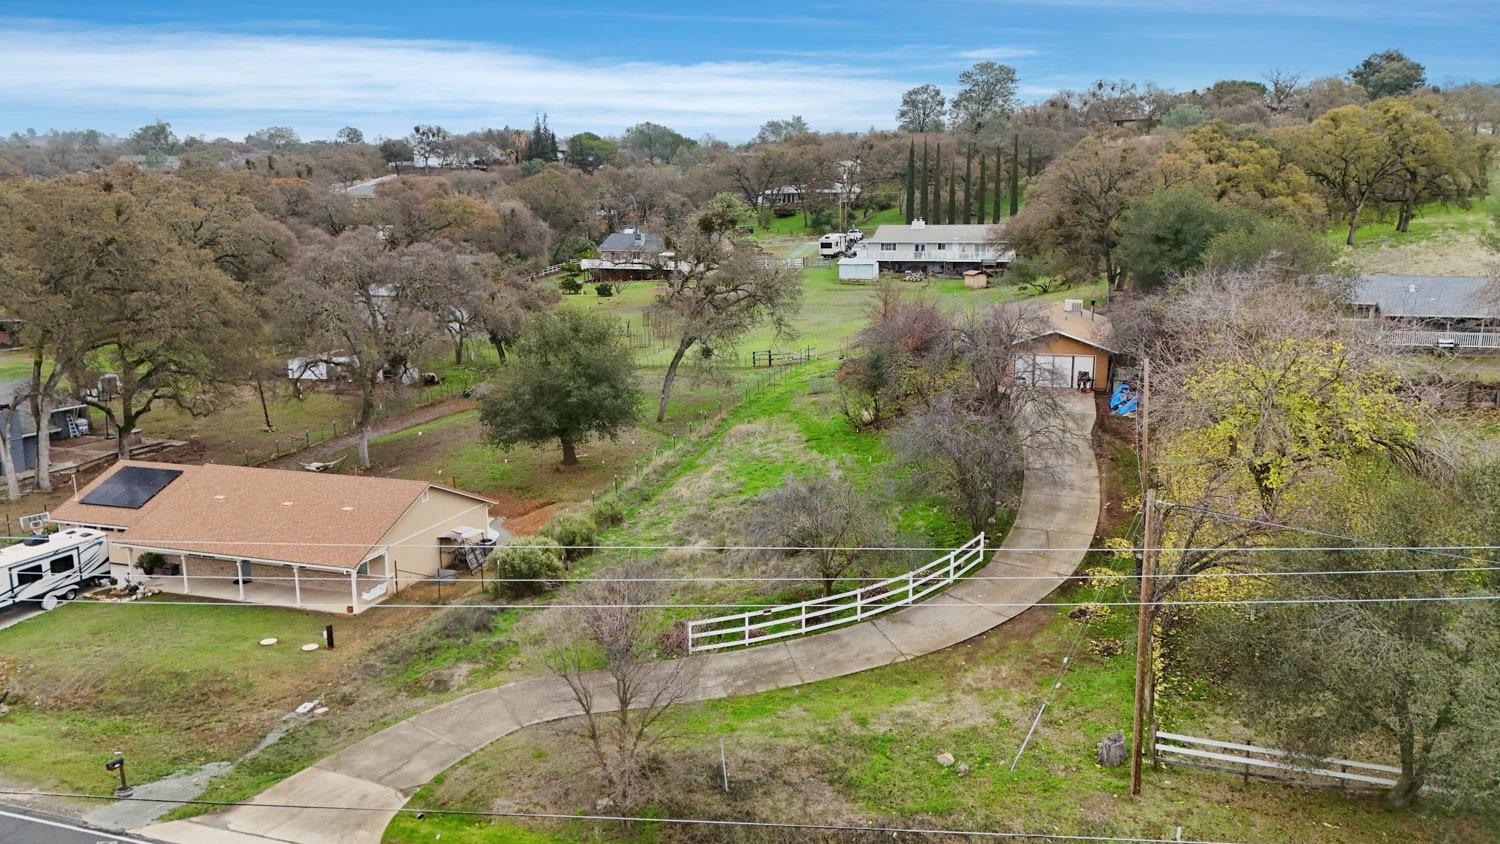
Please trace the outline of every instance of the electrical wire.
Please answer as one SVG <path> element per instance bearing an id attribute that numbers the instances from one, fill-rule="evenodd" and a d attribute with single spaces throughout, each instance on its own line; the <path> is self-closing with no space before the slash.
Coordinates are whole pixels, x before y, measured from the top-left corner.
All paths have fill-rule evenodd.
<path id="1" fill-rule="evenodd" d="M 82 793 L 0 789 L 0 795 L 157 803 L 233 808 L 237 807 L 319 811 L 345 811 L 390 814 L 485 817 L 494 818 L 706 826 L 878 834 L 895 836 L 903 834 L 942 837 L 968 837 L 1007 840 L 1094 842 L 1113 844 L 1234 844 L 1234 842 L 1191 839 L 1173 839 L 987 830 L 930 829 L 867 825 L 801 822 L 752 821 L 716 818 L 685 818 L 601 815 L 485 810 L 472 810 L 402 807 L 373 807 L 267 802 L 214 801 L 197 799 L 181 800 L 133 796 L 124 798 Z"/>

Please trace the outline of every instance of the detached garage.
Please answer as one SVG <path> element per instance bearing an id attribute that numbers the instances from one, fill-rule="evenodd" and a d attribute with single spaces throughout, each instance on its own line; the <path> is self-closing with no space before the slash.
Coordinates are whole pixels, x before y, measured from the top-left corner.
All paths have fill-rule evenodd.
<path id="1" fill-rule="evenodd" d="M 1094 311 L 1092 307 L 1085 308 L 1082 300 L 1070 299 L 1041 311 L 1038 315 L 1040 333 L 1027 341 L 1028 353 L 1016 361 L 1016 376 L 1039 385 L 1063 388 L 1076 388 L 1085 374 L 1099 390 L 1109 385 L 1110 360 L 1114 352 L 1112 327 L 1107 317 Z"/>

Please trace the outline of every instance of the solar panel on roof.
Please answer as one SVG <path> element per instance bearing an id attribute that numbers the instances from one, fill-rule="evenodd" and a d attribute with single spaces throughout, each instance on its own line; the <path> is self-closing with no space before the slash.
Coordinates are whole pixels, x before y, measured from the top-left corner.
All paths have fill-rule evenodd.
<path id="1" fill-rule="evenodd" d="M 181 470 L 164 469 L 134 466 L 126 466 L 116 471 L 81 499 L 81 503 L 102 506 L 136 509 L 141 507 L 182 474 Z"/>

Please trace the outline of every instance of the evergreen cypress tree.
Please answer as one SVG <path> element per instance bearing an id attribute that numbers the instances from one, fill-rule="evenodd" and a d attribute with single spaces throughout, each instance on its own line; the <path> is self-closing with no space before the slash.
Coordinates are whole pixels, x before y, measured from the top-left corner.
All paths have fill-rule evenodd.
<path id="1" fill-rule="evenodd" d="M 973 151 L 972 144 L 966 149 L 966 162 L 963 189 L 963 224 L 969 224 L 973 222 L 972 183 L 972 167 Z"/>
<path id="2" fill-rule="evenodd" d="M 915 147 L 913 138 L 909 150 L 906 175 L 905 222 L 909 225 L 914 220 L 916 208 L 915 197 L 916 174 L 915 169 Z"/>
<path id="3" fill-rule="evenodd" d="M 930 177 L 928 147 L 927 141 L 924 137 L 924 149 L 922 158 L 921 179 L 921 196 L 920 217 L 925 220 L 929 217 L 929 183 Z"/>
<path id="4" fill-rule="evenodd" d="M 935 180 L 934 178 L 933 219 L 926 221 L 932 224 L 942 224 L 943 198 L 943 172 L 941 154 L 941 142 L 936 145 L 934 164 Z"/>
<path id="5" fill-rule="evenodd" d="M 1002 184 L 1004 179 L 1003 158 L 1003 149 L 997 145 L 993 190 L 993 214 L 995 222 L 1000 222 L 1003 216 L 1002 191 Z"/>
<path id="6" fill-rule="evenodd" d="M 957 219 L 956 212 L 956 168 L 951 164 L 949 169 L 948 190 L 948 200 L 946 221 L 950 224 L 954 223 Z"/>
<path id="7" fill-rule="evenodd" d="M 1010 213 L 1012 217 L 1019 213 L 1019 134 L 1013 134 L 1013 148 L 1010 175 Z"/>
<path id="8" fill-rule="evenodd" d="M 979 164 L 979 173 L 977 197 L 978 202 L 977 211 L 977 220 L 979 224 L 987 224 L 987 211 L 986 192 L 988 187 L 987 168 L 987 157 L 981 153 Z"/>

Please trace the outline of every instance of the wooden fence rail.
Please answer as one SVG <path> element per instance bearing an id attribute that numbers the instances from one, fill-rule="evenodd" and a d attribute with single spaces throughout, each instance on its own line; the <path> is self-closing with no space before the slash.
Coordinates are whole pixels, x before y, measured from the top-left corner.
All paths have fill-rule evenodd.
<path id="1" fill-rule="evenodd" d="M 1325 759 L 1322 767 L 1306 767 L 1292 763 L 1290 754 L 1283 750 L 1196 737 L 1156 730 L 1153 750 L 1165 764 L 1204 768 L 1239 774 L 1247 782 L 1251 777 L 1300 782 L 1304 784 L 1346 787 L 1350 784 L 1388 788 L 1395 785 L 1401 769 L 1394 766 L 1343 759 Z"/>
<path id="2" fill-rule="evenodd" d="M 815 632 L 863 620 L 913 603 L 949 585 L 984 562 L 986 537 L 981 533 L 960 547 L 921 567 L 870 585 L 812 600 L 688 622 L 689 652 L 709 651 L 752 645 Z"/>

